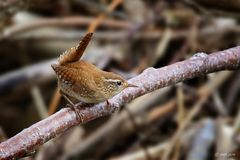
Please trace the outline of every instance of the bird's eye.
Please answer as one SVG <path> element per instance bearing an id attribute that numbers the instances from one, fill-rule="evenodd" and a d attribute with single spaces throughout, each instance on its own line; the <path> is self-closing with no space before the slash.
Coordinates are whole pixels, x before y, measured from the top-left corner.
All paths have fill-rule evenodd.
<path id="1" fill-rule="evenodd" d="M 117 85 L 120 86 L 122 85 L 122 82 L 121 81 L 117 81 Z"/>

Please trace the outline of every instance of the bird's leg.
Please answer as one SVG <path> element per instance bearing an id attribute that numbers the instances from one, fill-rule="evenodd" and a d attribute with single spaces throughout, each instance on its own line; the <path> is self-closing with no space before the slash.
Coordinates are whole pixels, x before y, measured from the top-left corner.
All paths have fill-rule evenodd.
<path id="1" fill-rule="evenodd" d="M 70 103 L 72 107 L 75 107 L 74 103 L 64 94 L 61 95 Z"/>
<path id="2" fill-rule="evenodd" d="M 82 117 L 81 116 L 77 111 L 74 104 L 67 96 L 68 95 L 66 95 L 61 91 L 60 90 L 60 94 L 71 104 L 69 105 L 72 110 L 76 113 L 78 120 L 81 120 L 82 122 Z"/>

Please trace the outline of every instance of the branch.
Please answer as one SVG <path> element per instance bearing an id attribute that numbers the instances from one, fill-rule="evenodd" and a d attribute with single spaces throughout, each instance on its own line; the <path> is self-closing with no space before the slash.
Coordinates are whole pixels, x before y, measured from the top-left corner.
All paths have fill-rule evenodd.
<path id="1" fill-rule="evenodd" d="M 86 32 L 94 32 L 97 28 L 102 22 L 106 18 L 106 14 L 104 13 L 101 14 L 95 19 L 91 22 L 88 28 L 88 31 Z M 113 0 L 109 6 L 108 5 L 107 10 L 108 14 L 112 12 L 118 5 L 122 3 L 122 0 Z"/>
<path id="2" fill-rule="evenodd" d="M 25 129 L 15 136 L 0 144 L 0 159 L 9 159 L 22 157 L 35 150 L 41 145 L 51 139 L 62 133 L 68 129 L 78 124 L 82 124 L 97 118 L 111 114 L 119 110 L 120 106 L 140 96 L 166 86 L 174 84 L 195 77 L 200 76 L 205 74 L 222 70 L 227 70 L 238 69 L 240 66 L 240 46 L 208 55 L 203 53 L 199 53 L 195 55 L 190 59 L 157 69 L 152 68 L 146 69 L 143 73 L 136 77 L 129 80 L 129 82 L 139 86 L 138 88 L 132 88 L 126 89 L 121 93 L 109 100 L 111 107 L 108 107 L 105 102 L 93 105 L 90 107 L 80 107 L 77 111 L 81 116 L 81 121 L 79 121 L 74 111 L 69 108 L 62 109 L 53 115 Z"/>
<path id="3" fill-rule="evenodd" d="M 20 92 L 24 89 L 28 89 L 29 88 L 33 85 L 39 84 L 50 81 L 54 79 L 55 75 L 54 71 L 52 70 L 50 66 L 55 63 L 57 62 L 57 57 L 53 59 L 49 60 L 28 66 L 9 72 L 2 75 L 0 75 L 0 96 L 10 94 L 16 91 Z M 105 67 L 110 60 L 111 56 L 107 56 L 107 58 L 105 54 L 104 60 L 101 58 L 99 58 L 103 60 L 98 60 L 93 62 L 95 63 L 97 67 L 101 69 Z M 88 57 L 83 57 L 83 60 L 90 61 L 92 60 Z"/>
<path id="4" fill-rule="evenodd" d="M 43 18 L 33 21 L 32 22 L 20 25 L 15 25 L 9 28 L 5 29 L 1 38 L 8 38 L 19 34 L 43 27 L 47 27 L 56 26 L 60 27 L 61 26 L 67 27 L 68 26 L 72 27 L 73 26 L 82 26 L 90 24 L 90 23 L 95 19 L 90 17 L 76 16 L 70 16 L 72 17 L 56 18 Z M 117 20 L 111 19 L 107 19 L 103 21 L 101 25 L 104 26 L 114 28 L 123 28 L 125 29 L 130 28 L 132 24 L 130 22 Z"/>
<path id="5" fill-rule="evenodd" d="M 1 1 L 0 6 L 0 19 L 7 17 L 9 17 L 9 15 L 12 15 L 18 11 L 23 9 L 27 7 L 25 6 L 28 6 L 28 0 L 4 0 L 6 1 Z"/>
<path id="6" fill-rule="evenodd" d="M 50 65 L 54 63 L 56 63 L 57 59 L 55 58 L 50 60 L 42 62 L 32 65 L 21 68 L 17 70 L 6 73 L 2 75 L 0 75 L 0 96 L 8 94 L 17 90 L 20 90 L 24 88 L 28 88 L 34 84 L 37 84 L 48 81 L 52 79 L 54 79 L 54 72 L 51 70 Z"/>

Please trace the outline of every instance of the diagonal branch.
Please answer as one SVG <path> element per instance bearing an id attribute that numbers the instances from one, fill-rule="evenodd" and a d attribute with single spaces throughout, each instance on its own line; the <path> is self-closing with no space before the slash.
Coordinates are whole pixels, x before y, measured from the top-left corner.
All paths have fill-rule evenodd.
<path id="1" fill-rule="evenodd" d="M 81 121 L 78 121 L 78 118 L 75 113 L 69 108 L 62 109 L 53 115 L 39 122 L 20 132 L 20 133 L 0 144 L 0 159 L 9 159 L 22 157 L 35 150 L 41 145 L 51 139 L 62 133 L 66 130 L 78 124 L 81 124 L 100 117 L 111 114 L 119 110 L 120 106 L 142 95 L 163 87 L 174 84 L 195 77 L 200 76 L 205 74 L 222 70 L 231 70 L 240 68 L 240 46 L 237 47 L 218 52 L 208 55 L 204 53 L 199 53 L 195 55 L 190 59 L 157 69 L 151 68 L 147 69 L 141 74 L 129 80 L 129 82 L 139 86 L 138 88 L 132 88 L 126 89 L 121 93 L 109 100 L 111 107 L 107 107 L 106 103 L 101 103 L 93 105 L 90 107 L 83 107 L 78 109 L 78 113 L 82 116 Z"/>

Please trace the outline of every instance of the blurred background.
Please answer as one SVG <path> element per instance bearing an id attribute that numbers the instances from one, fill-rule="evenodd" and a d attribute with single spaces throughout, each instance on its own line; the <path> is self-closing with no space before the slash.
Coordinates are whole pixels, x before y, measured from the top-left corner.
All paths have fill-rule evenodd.
<path id="1" fill-rule="evenodd" d="M 25 128 L 45 118 L 64 107 L 67 102 L 58 95 L 56 77 L 50 65 L 57 62 L 58 56 L 67 49 L 76 45 L 87 31 L 94 31 L 94 35 L 84 55 L 83 59 L 92 63 L 102 69 L 119 74 L 128 79 L 138 75 L 145 69 L 149 67 L 159 68 L 189 58 L 197 52 L 209 53 L 230 48 L 240 44 L 240 0 L 69 0 L 6 0 L 0 2 L 0 111 L 0 142 L 13 136 Z M 240 159 L 240 114 L 239 110 L 240 102 L 240 71 L 224 71 L 196 78 L 171 86 L 164 88 L 143 96 L 124 106 L 120 112 L 108 117 L 99 118 L 86 124 L 77 126 L 43 145 L 26 159 L 46 160 L 59 159 L 92 159 L 131 160 L 176 159 L 199 160 L 224 159 Z"/>

